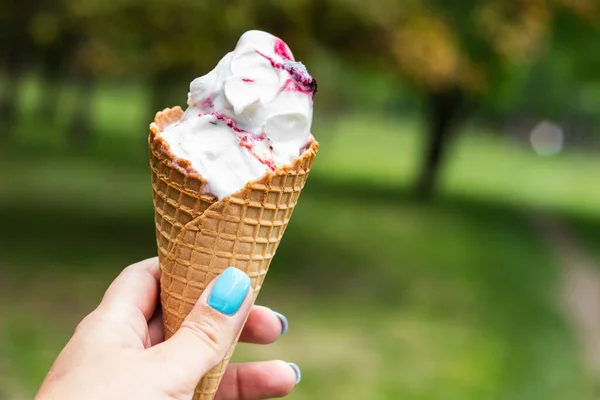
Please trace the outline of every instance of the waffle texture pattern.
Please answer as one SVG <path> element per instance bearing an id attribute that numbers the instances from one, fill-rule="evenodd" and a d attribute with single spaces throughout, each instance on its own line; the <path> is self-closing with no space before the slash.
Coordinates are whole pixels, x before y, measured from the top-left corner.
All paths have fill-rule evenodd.
<path id="1" fill-rule="evenodd" d="M 189 166 L 175 159 L 169 151 L 168 146 L 157 134 L 182 118 L 182 108 L 176 107 L 156 113 L 155 122 L 150 125 L 149 147 L 155 215 L 156 236 L 161 273 L 161 298 L 166 338 L 171 337 L 177 330 L 207 285 L 227 267 L 234 266 L 249 274 L 256 299 L 306 180 L 318 148 L 318 143 L 313 140 L 303 154 L 291 164 L 250 182 L 239 191 L 221 200 L 203 191 L 206 183 L 199 175 L 190 172 Z M 213 400 L 236 343 L 237 339 L 224 360 L 202 378 L 196 389 L 194 400 Z"/>

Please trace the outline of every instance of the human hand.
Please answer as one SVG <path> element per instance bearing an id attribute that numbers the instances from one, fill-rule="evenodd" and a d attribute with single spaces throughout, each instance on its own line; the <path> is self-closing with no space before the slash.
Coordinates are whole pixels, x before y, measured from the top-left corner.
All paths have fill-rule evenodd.
<path id="1" fill-rule="evenodd" d="M 160 272 L 157 257 L 129 266 L 119 275 L 108 289 L 99 306 L 78 325 L 73 336 L 56 360 L 36 396 L 37 400 L 64 399 L 124 399 L 169 400 L 191 399 L 196 385 L 202 376 L 221 361 L 239 333 L 247 315 L 247 321 L 241 333 L 240 341 L 259 344 L 271 343 L 287 330 L 286 318 L 264 307 L 252 306 L 252 292 L 247 275 L 236 269 L 229 269 L 210 283 L 176 334 L 165 342 L 160 307 L 157 311 Z M 217 400 L 245 400 L 283 397 L 291 391 L 300 378 L 298 366 L 280 361 L 229 364 L 216 396 Z"/>

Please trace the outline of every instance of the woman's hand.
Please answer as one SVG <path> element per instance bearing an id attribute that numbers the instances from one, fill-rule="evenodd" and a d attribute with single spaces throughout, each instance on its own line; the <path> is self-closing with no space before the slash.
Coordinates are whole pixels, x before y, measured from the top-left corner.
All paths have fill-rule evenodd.
<path id="1" fill-rule="evenodd" d="M 248 317 L 240 338 L 244 342 L 263 344 L 271 343 L 287 330 L 286 318 L 264 307 L 252 306 L 252 292 L 247 275 L 231 267 L 208 286 L 176 334 L 165 342 L 160 310 L 156 310 L 159 291 L 159 270 L 157 258 L 152 258 L 126 268 L 110 286 L 98 307 L 79 324 L 73 336 L 58 357 L 46 378 L 36 398 L 40 400 L 55 399 L 191 399 L 196 385 L 203 375 L 222 360 Z M 229 365 L 218 390 L 216 400 L 244 400 L 282 397 L 288 394 L 300 379 L 300 372 L 297 365 L 280 361 L 270 361 Z"/>

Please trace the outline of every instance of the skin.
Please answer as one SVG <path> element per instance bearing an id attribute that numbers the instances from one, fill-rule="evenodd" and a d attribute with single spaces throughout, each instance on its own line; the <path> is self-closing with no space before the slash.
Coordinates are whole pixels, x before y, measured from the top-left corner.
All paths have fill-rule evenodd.
<path id="1" fill-rule="evenodd" d="M 73 336 L 58 357 L 45 379 L 36 397 L 37 400 L 65 399 L 110 399 L 185 400 L 192 399 L 194 388 L 201 377 L 222 359 L 242 328 L 240 341 L 258 344 L 269 344 L 281 335 L 281 323 L 269 308 L 252 305 L 252 289 L 248 294 L 238 312 L 229 317 L 206 305 L 214 280 L 207 288 L 176 334 L 165 342 L 160 307 L 157 308 L 159 297 L 159 270 L 157 258 L 151 258 L 129 266 L 111 284 L 98 307 L 81 321 Z M 283 361 L 268 361 L 229 365 L 216 395 L 216 400 L 253 400 L 282 397 L 290 393 L 297 379 L 292 368 Z"/>

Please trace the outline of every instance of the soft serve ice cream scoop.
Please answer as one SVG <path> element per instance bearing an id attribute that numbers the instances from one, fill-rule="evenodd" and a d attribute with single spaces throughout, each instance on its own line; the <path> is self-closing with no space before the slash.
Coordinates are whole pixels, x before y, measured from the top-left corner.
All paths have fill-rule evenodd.
<path id="1" fill-rule="evenodd" d="M 231 266 L 244 271 L 250 278 L 255 297 L 259 293 L 270 265 L 305 184 L 319 146 L 310 131 L 316 83 L 301 62 L 296 62 L 289 48 L 282 40 L 265 32 L 249 31 L 241 37 L 234 51 L 226 55 L 210 73 L 191 82 L 187 110 L 175 107 L 158 112 L 150 126 L 149 144 L 158 256 L 161 270 L 161 303 L 166 339 L 175 334 L 201 294 L 215 277 Z M 201 379 L 195 390 L 193 400 L 213 400 L 234 348 L 234 344 L 223 360 Z"/>
<path id="2" fill-rule="evenodd" d="M 289 47 L 280 39 L 268 33 L 254 30 L 244 33 L 239 40 L 235 49 L 226 55 L 211 72 L 192 81 L 188 98 L 188 108 L 180 121 L 173 124 L 160 133 L 177 161 L 203 178 L 207 183 L 203 190 L 221 199 L 237 191 L 249 181 L 262 177 L 266 172 L 290 163 L 298 157 L 307 147 L 311 138 L 313 98 L 317 85 L 302 63 L 295 61 Z"/>

